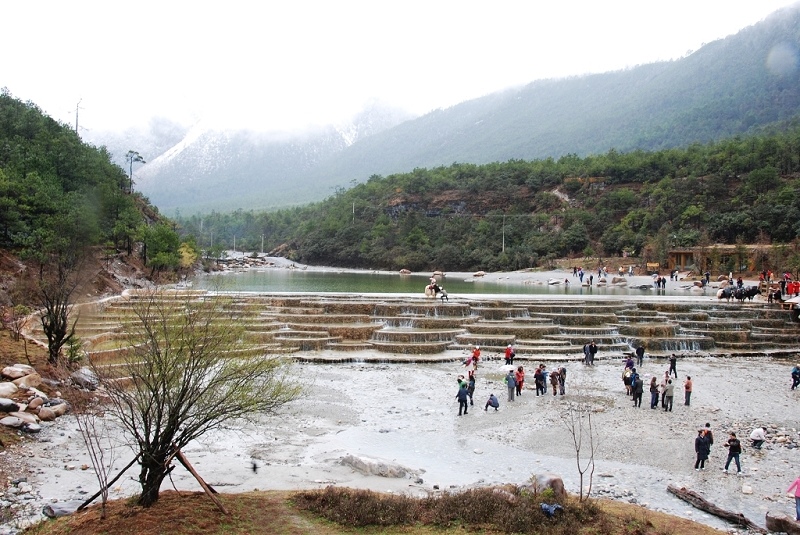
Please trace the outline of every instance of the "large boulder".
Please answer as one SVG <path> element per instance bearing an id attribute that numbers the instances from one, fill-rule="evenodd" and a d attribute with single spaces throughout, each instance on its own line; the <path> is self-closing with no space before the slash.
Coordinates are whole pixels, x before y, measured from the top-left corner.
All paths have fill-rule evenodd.
<path id="1" fill-rule="evenodd" d="M 6 412 L 6 413 L 18 411 L 20 408 L 18 404 L 14 401 L 8 398 L 0 398 L 0 412 Z"/>
<path id="2" fill-rule="evenodd" d="M 71 374 L 71 380 L 80 387 L 90 390 L 94 390 L 99 386 L 99 381 L 97 376 L 93 370 L 87 367 L 82 367 Z"/>
<path id="3" fill-rule="evenodd" d="M 12 382 L 20 388 L 25 389 L 31 388 L 35 388 L 41 385 L 42 381 L 42 377 L 37 373 L 32 373 L 20 378 L 16 379 Z"/>
<path id="4" fill-rule="evenodd" d="M 52 421 L 56 419 L 57 415 L 54 410 L 48 407 L 40 407 L 38 412 L 38 416 L 41 421 Z"/>
<path id="5" fill-rule="evenodd" d="M 11 416 L 6 416 L 0 420 L 0 424 L 7 427 L 18 428 L 24 424 L 23 420 L 17 417 Z"/>
<path id="6" fill-rule="evenodd" d="M 365 475 L 374 475 L 391 478 L 403 478 L 411 474 L 410 470 L 397 464 L 362 456 L 347 455 L 341 459 L 341 464 L 348 466 Z"/>
<path id="7" fill-rule="evenodd" d="M 784 533 L 791 535 L 800 535 L 800 522 L 795 521 L 793 518 L 781 513 L 773 514 L 766 512 L 766 527 L 769 532 Z"/>
<path id="8" fill-rule="evenodd" d="M 62 416 L 68 412 L 70 408 L 69 404 L 62 399 L 54 398 L 45 403 L 45 406 L 53 411 L 57 417 Z"/>
<path id="9" fill-rule="evenodd" d="M 23 371 L 27 374 L 36 373 L 36 369 L 31 366 L 27 364 L 17 363 L 13 365 L 13 367 Z"/>
<path id="10" fill-rule="evenodd" d="M 11 382 L 0 382 L 0 397 L 5 398 L 9 398 L 18 392 L 18 386 Z"/>
<path id="11" fill-rule="evenodd" d="M 13 380 L 18 379 L 30 374 L 31 372 L 26 371 L 15 366 L 5 366 L 0 373 L 3 377 Z"/>
<path id="12" fill-rule="evenodd" d="M 13 412 L 8 414 L 10 415 L 8 416 L 20 418 L 24 423 L 29 424 L 37 424 L 39 421 L 38 417 L 34 414 L 22 412 Z"/>

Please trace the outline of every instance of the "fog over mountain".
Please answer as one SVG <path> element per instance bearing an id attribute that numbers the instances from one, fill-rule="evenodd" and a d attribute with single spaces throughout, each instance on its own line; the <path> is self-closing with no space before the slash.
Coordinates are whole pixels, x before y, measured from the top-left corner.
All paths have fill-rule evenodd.
<path id="1" fill-rule="evenodd" d="M 563 79 L 539 81 L 415 117 L 375 102 L 347 124 L 322 127 L 300 133 L 257 134 L 247 131 L 220 131 L 204 128 L 202 120 L 188 129 L 165 121 L 152 122 L 148 130 L 105 139 L 100 132 L 85 137 L 97 144 L 105 144 L 118 160 L 130 149 L 136 150 L 149 162 L 134 171 L 135 186 L 166 214 L 280 207 L 320 200 L 340 189 L 375 174 L 383 175 L 460 162 L 482 163 L 512 159 L 557 158 L 569 153 L 584 155 L 609 151 L 653 150 L 704 142 L 746 133 L 794 116 L 800 108 L 800 77 L 798 73 L 800 9 L 794 5 L 730 37 L 713 42 L 682 59 L 639 66 L 621 71 Z"/>

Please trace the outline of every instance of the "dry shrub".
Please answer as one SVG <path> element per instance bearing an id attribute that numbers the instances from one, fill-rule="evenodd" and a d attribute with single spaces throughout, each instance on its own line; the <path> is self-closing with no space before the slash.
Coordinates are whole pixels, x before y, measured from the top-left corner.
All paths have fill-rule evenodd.
<path id="1" fill-rule="evenodd" d="M 373 491 L 344 488 L 339 488 L 330 486 L 324 489 L 299 492 L 292 496 L 296 506 L 316 513 L 327 519 L 340 524 L 359 527 L 372 525 L 385 526 L 409 524 L 416 522 L 419 500 L 406 496 L 381 494 Z"/>
<path id="2" fill-rule="evenodd" d="M 553 503 L 553 500 L 545 500 L 543 495 L 514 486 L 474 489 L 424 498 L 413 498 L 401 495 L 387 495 L 370 491 L 331 487 L 320 490 L 303 491 L 293 494 L 293 501 L 297 507 L 311 511 L 331 521 L 344 525 L 363 527 L 372 526 L 408 525 L 418 523 L 446 528 L 457 526 L 491 529 L 509 533 L 524 533 L 550 535 L 569 535 L 581 532 L 584 525 L 591 524 L 601 528 L 596 534 L 614 533 L 613 529 L 603 530 L 604 523 L 598 521 L 602 514 L 599 508 L 591 502 L 568 499 L 559 503 L 563 508 L 554 518 L 548 518 L 539 507 L 542 502 Z"/>

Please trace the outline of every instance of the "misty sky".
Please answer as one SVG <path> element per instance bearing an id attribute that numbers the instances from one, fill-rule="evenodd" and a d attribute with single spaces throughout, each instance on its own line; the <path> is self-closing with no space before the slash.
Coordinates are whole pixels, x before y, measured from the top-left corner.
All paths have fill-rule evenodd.
<path id="1" fill-rule="evenodd" d="M 7 0 L 2 3 L 3 24 L 0 33 L 0 87 L 7 87 L 16 98 L 33 101 L 55 119 L 74 125 L 76 106 L 80 100 L 80 126 L 91 131 L 116 130 L 143 125 L 153 116 L 164 116 L 185 124 L 203 118 L 209 125 L 262 131 L 292 129 L 346 119 L 373 98 L 419 114 L 533 80 L 615 70 L 660 60 L 678 59 L 705 43 L 730 35 L 793 2 L 788 0 L 602 0 L 454 1 L 310 0 L 197 2 L 161 1 L 116 2 Z"/>

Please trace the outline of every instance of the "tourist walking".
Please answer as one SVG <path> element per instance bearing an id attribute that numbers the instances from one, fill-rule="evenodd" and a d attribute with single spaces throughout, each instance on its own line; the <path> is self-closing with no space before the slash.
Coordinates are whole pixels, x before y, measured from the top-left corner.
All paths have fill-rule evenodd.
<path id="1" fill-rule="evenodd" d="M 632 395 L 632 383 L 631 379 L 632 375 L 632 368 L 625 367 L 622 373 L 622 380 L 626 390 L 626 395 Z"/>
<path id="2" fill-rule="evenodd" d="M 796 510 L 796 520 L 800 522 L 800 477 L 797 477 L 786 492 L 790 492 L 794 491 L 795 502 Z"/>
<path id="3" fill-rule="evenodd" d="M 523 384 L 524 386 L 525 373 L 523 367 L 519 366 L 516 371 L 514 375 L 515 375 L 516 385 L 516 395 L 519 396 L 522 394 Z"/>
<path id="4" fill-rule="evenodd" d="M 636 349 L 635 353 L 637 358 L 637 366 L 641 366 L 643 364 L 643 360 L 645 352 L 644 346 L 640 344 Z"/>
<path id="5" fill-rule="evenodd" d="M 583 346 L 584 360 L 584 364 L 588 366 L 591 362 L 590 349 L 590 347 L 588 343 Z"/>
<path id="6" fill-rule="evenodd" d="M 709 446 L 709 455 L 710 453 L 710 447 L 713 446 L 714 441 L 713 434 L 710 423 L 706 422 L 705 424 L 706 438 L 708 442 Z"/>
<path id="7" fill-rule="evenodd" d="M 515 397 L 516 383 L 515 375 L 513 371 L 509 370 L 507 376 L 506 374 L 505 381 L 507 386 L 508 392 L 508 402 L 514 401 Z"/>
<path id="8" fill-rule="evenodd" d="M 686 406 L 690 406 L 690 402 L 692 391 L 693 384 L 690 376 L 687 377 L 684 383 L 685 400 L 684 405 Z"/>
<path id="9" fill-rule="evenodd" d="M 650 386 L 649 390 L 651 395 L 650 406 L 651 409 L 655 409 L 658 404 L 659 398 L 659 389 L 657 383 L 656 377 L 654 375 L 651 379 Z"/>
<path id="10" fill-rule="evenodd" d="M 795 390 L 799 384 L 800 386 L 800 365 L 796 365 L 792 368 L 791 375 L 792 379 L 792 383 L 791 390 Z"/>
<path id="11" fill-rule="evenodd" d="M 471 406 L 474 405 L 473 400 L 473 396 L 475 389 L 475 379 L 474 375 L 469 378 L 469 380 L 467 384 L 467 390 L 469 397 L 469 403 Z"/>
<path id="12" fill-rule="evenodd" d="M 589 345 L 590 360 L 589 358 L 590 365 L 594 366 L 594 361 L 597 353 L 598 351 L 598 347 L 593 339 Z"/>
<path id="13" fill-rule="evenodd" d="M 664 410 L 667 411 L 672 412 L 673 406 L 674 389 L 674 385 L 671 379 L 669 379 L 665 389 Z"/>
<path id="14" fill-rule="evenodd" d="M 481 354 L 480 347 L 476 345 L 473 350 L 471 357 L 468 359 L 467 366 L 468 376 L 473 377 L 477 369 Z"/>
<path id="15" fill-rule="evenodd" d="M 694 467 L 696 471 L 701 470 L 705 470 L 705 462 L 708 458 L 710 449 L 706 436 L 706 430 L 703 429 L 698 430 L 698 435 L 695 440 L 696 461 Z"/>
<path id="16" fill-rule="evenodd" d="M 537 396 L 546 394 L 546 387 L 545 378 L 541 367 L 536 367 L 534 374 L 534 378 L 536 393 Z"/>
<path id="17" fill-rule="evenodd" d="M 737 438 L 735 432 L 730 432 L 729 438 L 724 446 L 728 448 L 728 453 L 726 462 L 723 471 L 727 473 L 732 459 L 734 460 L 737 468 L 737 474 L 741 475 L 740 455 L 742 450 L 740 441 Z"/>
<path id="18" fill-rule="evenodd" d="M 469 397 L 466 384 L 462 384 L 457 392 L 456 397 L 459 403 L 459 411 L 458 415 L 461 416 L 463 410 L 463 414 L 467 414 L 468 406 L 468 401 Z"/>
<path id="19" fill-rule="evenodd" d="M 565 395 L 565 385 L 567 373 L 566 367 L 563 366 L 558 369 L 560 395 Z"/>
<path id="20" fill-rule="evenodd" d="M 491 393 L 486 403 L 485 407 L 485 411 L 488 411 L 488 407 L 494 407 L 495 411 L 497 411 L 499 407 L 499 401 L 496 396 L 492 393 Z"/>
<path id="21" fill-rule="evenodd" d="M 665 372 L 661 382 L 660 388 L 661 396 L 661 407 L 664 408 L 666 407 L 665 403 L 666 393 L 666 388 L 669 381 L 669 376 L 668 372 Z"/>
<path id="22" fill-rule="evenodd" d="M 766 428 L 762 427 L 757 427 L 751 432 L 750 437 L 752 447 L 756 449 L 761 450 L 764 443 L 766 439 Z"/>
<path id="23" fill-rule="evenodd" d="M 641 407 L 641 405 L 643 394 L 643 381 L 637 374 L 634 379 L 633 392 L 633 397 L 634 407 Z"/>
<path id="24" fill-rule="evenodd" d="M 559 375 L 557 369 L 550 374 L 550 382 L 552 386 L 553 392 L 553 396 L 556 396 L 559 384 Z"/>
<path id="25" fill-rule="evenodd" d="M 672 374 L 673 372 L 675 375 L 676 380 L 678 376 L 676 367 L 677 359 L 676 355 L 672 354 L 669 359 L 669 367 L 668 374 Z"/>
<path id="26" fill-rule="evenodd" d="M 513 361 L 515 356 L 515 352 L 511 344 L 508 344 L 506 349 L 505 350 L 505 364 L 508 365 L 513 365 Z"/>

